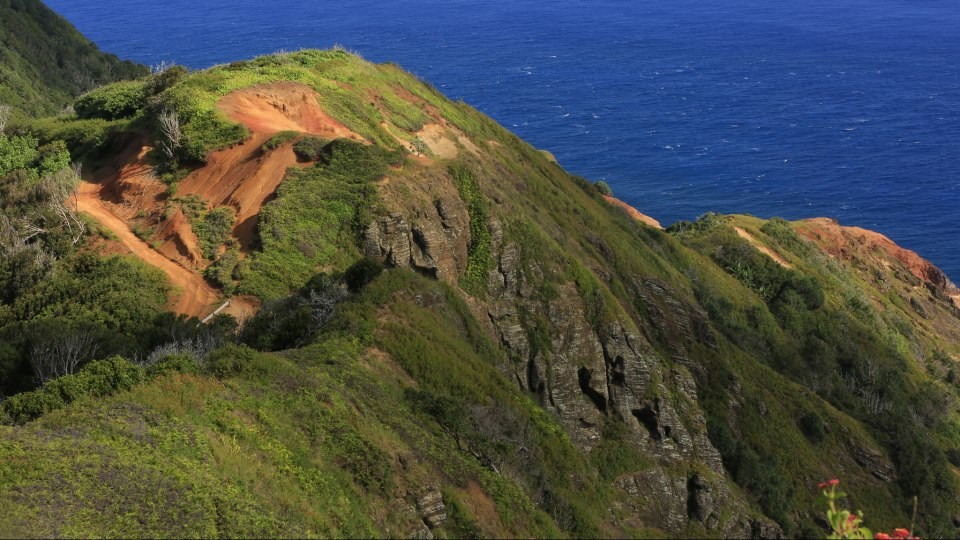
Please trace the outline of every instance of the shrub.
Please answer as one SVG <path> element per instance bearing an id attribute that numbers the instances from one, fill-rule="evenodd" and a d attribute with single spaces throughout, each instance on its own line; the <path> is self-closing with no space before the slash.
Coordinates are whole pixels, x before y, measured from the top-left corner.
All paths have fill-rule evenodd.
<path id="1" fill-rule="evenodd" d="M 823 419 L 816 413 L 811 411 L 798 419 L 798 426 L 801 431 L 811 443 L 817 444 L 823 441 L 826 436 L 826 431 Z"/>
<path id="2" fill-rule="evenodd" d="M 257 352 L 244 345 L 228 345 L 212 352 L 209 356 L 207 362 L 206 371 L 219 378 L 224 378 L 240 374 L 250 369 L 256 356 Z"/>
<path id="3" fill-rule="evenodd" d="M 612 196 L 613 194 L 611 189 L 608 184 L 604 181 L 598 181 L 593 184 L 596 191 L 597 192 L 604 196 Z"/>
<path id="4" fill-rule="evenodd" d="M 384 266 L 379 260 L 371 257 L 364 257 L 356 262 L 346 270 L 344 276 L 348 289 L 352 292 L 356 293 L 362 290 L 367 284 L 371 282 L 384 271 Z"/>
<path id="5" fill-rule="evenodd" d="M 207 213 L 199 221 L 193 223 L 193 229 L 199 241 L 199 246 L 205 257 L 212 260 L 216 257 L 220 248 L 229 237 L 235 222 L 235 216 L 231 207 L 222 206 L 214 209 Z"/>
<path id="6" fill-rule="evenodd" d="M 198 370 L 197 361 L 193 356 L 185 354 L 172 354 L 161 359 L 146 369 L 146 374 L 148 378 L 154 378 L 164 374 L 176 372 L 179 373 L 196 373 Z"/>
<path id="7" fill-rule="evenodd" d="M 264 143 L 261 149 L 265 151 L 275 149 L 292 140 L 298 137 L 300 133 L 296 131 L 283 131 L 273 136 Z"/>
<path id="8" fill-rule="evenodd" d="M 293 149 L 298 158 L 303 161 L 319 161 L 328 145 L 329 141 L 324 139 L 312 136 L 305 136 L 294 144 Z"/>
<path id="9" fill-rule="evenodd" d="M 204 271 L 205 278 L 220 286 L 224 289 L 225 294 L 232 294 L 236 286 L 236 281 L 235 272 L 241 259 L 239 250 L 234 247 L 229 249 Z"/>
<path id="10" fill-rule="evenodd" d="M 2 407 L 5 413 L 14 423 L 21 424 L 35 419 L 48 412 L 55 410 L 84 397 L 101 397 L 123 390 L 128 389 L 144 380 L 144 373 L 142 369 L 123 358 L 116 356 L 111 358 L 91 362 L 74 375 L 67 375 L 54 380 L 37 390 L 16 395 L 2 403 Z"/>
<path id="11" fill-rule="evenodd" d="M 96 89 L 83 95 L 74 102 L 74 109 L 78 117 L 82 119 L 100 118 L 106 120 L 114 120 L 132 117 L 143 107 L 146 96 L 145 85 L 143 81 L 123 81 Z"/>

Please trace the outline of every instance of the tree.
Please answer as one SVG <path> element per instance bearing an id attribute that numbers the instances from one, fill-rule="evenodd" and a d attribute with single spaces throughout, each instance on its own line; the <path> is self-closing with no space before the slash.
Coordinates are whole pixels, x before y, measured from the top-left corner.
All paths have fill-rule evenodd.
<path id="1" fill-rule="evenodd" d="M 612 191 L 608 184 L 604 181 L 598 181 L 593 184 L 597 192 L 604 196 L 612 196 Z"/>
<path id="2" fill-rule="evenodd" d="M 177 150 L 182 146 L 182 131 L 180 122 L 176 109 L 165 108 L 161 110 L 158 116 L 159 125 L 164 139 L 161 143 L 161 149 L 168 159 L 173 160 Z"/>
<path id="3" fill-rule="evenodd" d="M 83 329 L 76 329 L 72 331 L 62 332 L 46 337 L 35 343 L 31 349 L 30 360 L 37 382 L 42 384 L 62 376 L 76 373 L 81 364 L 93 358 L 99 348 L 99 344 L 93 332 Z"/>
<path id="4" fill-rule="evenodd" d="M 57 218 L 60 226 L 68 232 L 74 245 L 79 242 L 86 230 L 86 225 L 79 215 L 79 204 L 78 193 L 80 178 L 80 163 L 74 163 L 71 168 L 61 170 L 44 177 L 44 187 L 49 196 L 48 207 Z"/>

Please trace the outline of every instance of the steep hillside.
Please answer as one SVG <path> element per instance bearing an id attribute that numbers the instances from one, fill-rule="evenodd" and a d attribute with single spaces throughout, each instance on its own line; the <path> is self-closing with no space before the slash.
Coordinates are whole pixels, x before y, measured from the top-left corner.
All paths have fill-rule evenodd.
<path id="1" fill-rule="evenodd" d="M 68 22 L 37 0 L 0 0 L 0 104 L 15 107 L 29 114 L 47 114 L 58 113 L 80 94 L 105 83 L 143 76 L 147 71 L 146 67 L 121 60 L 114 55 L 103 53 Z"/>
<path id="2" fill-rule="evenodd" d="M 850 496 L 843 503 L 863 510 L 871 526 L 882 530 L 910 524 L 914 495 L 919 497 L 918 533 L 956 536 L 952 517 L 960 493 L 956 363 L 960 349 L 960 312 L 952 299 L 958 290 L 935 268 L 878 237 L 823 221 L 796 222 L 715 215 L 661 229 L 463 103 L 455 103 L 392 64 L 374 65 L 342 50 L 271 55 L 191 73 L 178 69 L 92 91 L 74 105 L 82 118 L 38 121 L 23 130 L 51 140 L 71 126 L 70 149 L 87 157 L 80 207 L 104 230 L 83 240 L 81 252 L 132 252 L 147 263 L 204 288 L 203 300 L 183 285 L 168 306 L 186 315 L 207 315 L 226 298 L 244 307 L 242 327 L 223 315 L 205 326 L 168 318 L 115 331 L 151 340 L 97 349 L 82 360 L 115 356 L 2 402 L 9 425 L 0 434 L 0 499 L 10 511 L 0 518 L 0 531 L 32 535 L 111 535 L 644 536 L 778 537 L 822 535 L 817 482 L 839 476 Z M 19 308 L 28 292 L 12 298 L 5 328 L 23 328 L 48 316 Z M 11 372 L 36 363 L 39 339 L 7 352 Z"/>

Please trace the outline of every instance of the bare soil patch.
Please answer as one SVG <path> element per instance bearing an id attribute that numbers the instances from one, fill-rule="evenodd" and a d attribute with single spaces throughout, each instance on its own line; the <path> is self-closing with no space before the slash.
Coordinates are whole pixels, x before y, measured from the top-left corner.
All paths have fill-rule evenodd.
<path id="1" fill-rule="evenodd" d="M 611 196 L 604 196 L 604 198 L 608 203 L 625 211 L 636 220 L 658 229 L 663 229 L 663 228 L 659 221 L 638 211 L 637 209 L 623 201 Z"/>
<path id="2" fill-rule="evenodd" d="M 177 290 L 177 294 L 170 300 L 170 307 L 176 312 L 198 317 L 204 315 L 216 301 L 220 295 L 196 273 L 183 267 L 156 251 L 132 232 L 126 222 L 112 213 L 104 204 L 101 193 L 101 186 L 86 182 L 82 182 L 78 199 L 80 211 L 87 213 L 117 237 L 120 243 L 145 262 L 162 270 L 168 277 L 171 283 Z"/>

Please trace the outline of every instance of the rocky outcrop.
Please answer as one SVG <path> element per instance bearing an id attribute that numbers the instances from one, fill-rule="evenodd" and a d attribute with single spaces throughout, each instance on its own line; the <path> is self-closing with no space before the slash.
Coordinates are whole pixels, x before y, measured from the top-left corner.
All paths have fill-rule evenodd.
<path id="1" fill-rule="evenodd" d="M 435 487 L 431 486 L 423 490 L 423 491 L 417 499 L 416 505 L 420 517 L 427 526 L 431 529 L 435 529 L 443 526 L 447 520 L 446 506 L 444 503 L 442 493 Z"/>
<path id="2" fill-rule="evenodd" d="M 676 533 L 698 536 L 703 534 L 690 534 L 698 527 L 706 531 L 708 535 L 726 538 L 763 538 L 776 539 L 784 537 L 781 528 L 771 520 L 751 516 L 746 503 L 734 497 L 721 476 L 712 478 L 694 471 L 689 477 L 660 467 L 625 475 L 614 482 L 614 488 L 626 496 L 618 504 L 622 510 L 641 519 L 644 524 Z M 722 514 L 733 515 L 732 519 L 722 519 Z"/>
<path id="3" fill-rule="evenodd" d="M 729 508 L 748 509 L 749 505 L 728 489 L 721 458 L 707 436 L 706 422 L 698 403 L 696 379 L 708 376 L 689 356 L 690 346 L 718 347 L 705 311 L 688 301 L 661 278 L 635 276 L 625 285 L 636 307 L 637 319 L 624 312 L 615 320 L 599 323 L 590 317 L 600 299 L 586 299 L 575 282 L 561 278 L 534 255 L 537 251 L 514 240 L 500 221 L 492 218 L 488 224 L 493 265 L 487 277 L 487 297 L 470 299 L 470 305 L 509 358 L 498 369 L 558 418 L 573 443 L 587 453 L 601 441 L 605 422 L 617 417 L 627 427 L 627 441 L 650 459 L 653 467 L 625 475 L 616 482 L 626 504 L 649 526 L 680 534 L 693 522 L 716 534 L 751 537 L 754 523 L 727 518 Z M 454 284 L 466 268 L 470 238 L 470 217 L 459 197 L 449 193 L 435 198 L 430 208 L 407 207 L 376 219 L 364 232 L 364 252 L 393 266 L 406 267 Z M 421 496 L 416 504 L 430 528 L 438 526 L 440 498 L 438 494 Z M 606 260 L 617 256 L 602 237 L 588 236 L 588 240 Z M 664 358 L 653 343 L 661 344 L 669 354 Z M 676 471 L 702 470 L 692 477 Z M 548 280 L 550 292 L 545 294 L 543 288 Z"/>
<path id="4" fill-rule="evenodd" d="M 892 462 L 878 450 L 854 443 L 856 442 L 851 440 L 851 448 L 853 456 L 857 463 L 869 471 L 876 478 L 884 482 L 889 483 L 895 481 L 897 477 L 895 468 Z"/>
<path id="5" fill-rule="evenodd" d="M 409 267 L 435 278 L 456 282 L 458 273 L 465 269 L 467 257 L 466 252 L 470 237 L 468 217 L 460 199 L 437 199 L 435 205 L 426 210 L 424 215 L 411 219 L 400 213 L 393 213 L 387 216 L 381 216 L 367 226 L 363 236 L 363 247 L 366 255 L 383 259 L 389 265 L 399 267 Z"/>

